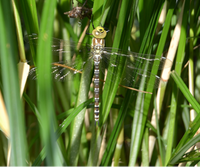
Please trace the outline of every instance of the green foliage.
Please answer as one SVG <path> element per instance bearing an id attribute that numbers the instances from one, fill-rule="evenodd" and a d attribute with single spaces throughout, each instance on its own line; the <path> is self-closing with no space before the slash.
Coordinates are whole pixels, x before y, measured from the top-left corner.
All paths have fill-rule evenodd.
<path id="1" fill-rule="evenodd" d="M 3 133 L 0 133 L 0 165 L 7 165 L 7 155 L 9 143 L 11 147 L 10 165 L 60 165 L 83 166 L 88 165 L 92 166 L 101 165 L 132 166 L 136 165 L 155 166 L 177 165 L 183 163 L 195 165 L 199 162 L 199 149 L 187 152 L 187 150 L 196 144 L 200 140 L 198 132 L 200 112 L 199 99 L 199 68 L 200 60 L 198 44 L 200 1 L 177 1 L 171 0 L 167 1 L 125 0 L 118 0 L 114 1 L 108 0 L 88 0 L 85 7 L 92 8 L 92 22 L 89 26 L 89 19 L 69 18 L 63 13 L 72 9 L 72 4 L 70 0 L 52 1 L 13 1 L 0 1 L 0 64 L 0 87 L 6 107 L 9 119 L 10 133 L 7 140 L 4 135 L 4 128 L 0 127 Z M 107 81 L 100 83 L 102 90 L 100 94 L 100 115 L 99 126 L 95 125 L 93 110 L 94 99 L 92 98 L 93 90 L 92 78 L 93 72 L 93 62 L 89 61 L 85 64 L 82 74 L 71 75 L 61 83 L 53 78 L 51 62 L 59 62 L 59 52 L 55 52 L 56 49 L 63 49 L 62 56 L 69 62 L 73 60 L 72 56 L 76 53 L 77 67 L 81 67 L 83 61 L 89 57 L 86 43 L 91 44 L 92 36 L 85 33 L 88 25 L 87 32 L 91 33 L 93 29 L 92 23 L 96 27 L 100 25 L 109 30 L 105 39 L 107 47 L 118 48 L 140 53 L 144 58 L 150 58 L 151 53 L 161 60 L 169 50 L 173 34 L 176 30 L 176 25 L 180 23 L 180 40 L 172 46 L 177 45 L 176 58 L 168 58 L 166 62 L 170 63 L 165 67 L 174 70 L 168 82 L 161 79 L 161 86 L 153 76 L 148 81 L 152 86 L 145 87 L 145 80 L 142 80 L 139 86 L 140 90 L 146 91 L 150 93 L 138 92 L 118 86 L 126 64 L 125 56 L 112 56 L 108 66 Z M 37 67 L 37 79 L 28 78 L 23 96 L 20 98 L 20 90 L 17 63 L 17 59 L 23 62 L 25 61 Z M 139 69 L 151 68 L 151 73 L 160 76 L 162 68 L 159 67 L 159 61 L 151 64 L 138 64 Z M 81 41 L 86 48 L 81 48 L 82 52 L 76 52 L 76 46 L 62 46 L 62 40 L 78 42 L 83 37 Z M 38 37 L 37 44 L 26 37 L 34 32 Z M 52 37 L 59 38 L 60 48 L 56 48 Z M 84 0 L 74 1 L 74 6 L 82 6 Z M 119 62 L 117 69 L 112 66 L 112 62 Z M 191 119 L 190 114 L 195 110 L 196 115 Z M 140 75 L 132 73 L 137 80 Z M 164 15 L 164 21 L 160 22 L 160 17 Z M 188 61 L 190 66 L 185 67 Z M 153 88 L 160 86 L 158 90 Z M 22 40 L 26 41 L 24 46 Z M 101 74 L 102 81 L 104 76 Z M 182 21 L 179 20 L 182 15 Z"/>

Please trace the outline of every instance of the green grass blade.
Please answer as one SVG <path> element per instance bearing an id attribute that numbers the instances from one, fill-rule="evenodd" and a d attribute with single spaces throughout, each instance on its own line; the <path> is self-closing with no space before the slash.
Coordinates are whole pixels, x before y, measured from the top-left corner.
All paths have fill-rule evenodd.
<path id="1" fill-rule="evenodd" d="M 93 21 L 94 27 L 100 26 L 102 11 L 104 1 L 94 1 L 92 14 L 95 15 L 93 17 Z"/>
<path id="2" fill-rule="evenodd" d="M 22 10 L 21 9 L 22 15 L 25 17 L 23 17 L 26 29 L 28 34 L 36 33 L 37 34 L 39 33 L 39 29 L 37 13 L 36 7 L 36 3 L 35 1 L 31 1 L 21 0 L 23 1 L 19 1 L 19 6 L 20 6 Z M 35 46 L 30 43 L 30 47 L 33 58 L 34 63 L 36 63 L 36 58 L 34 57 L 36 54 L 36 50 Z"/>
<path id="3" fill-rule="evenodd" d="M 200 115 L 200 114 L 198 114 L 193 122 L 192 122 L 190 127 L 185 133 L 175 150 L 172 155 L 170 160 L 169 160 L 168 164 L 174 164 L 176 163 L 174 159 L 185 143 L 190 142 L 190 141 L 195 134 L 199 127 Z M 200 106 L 193 96 L 191 94 L 187 87 L 179 76 L 174 70 L 171 74 L 171 76 L 177 85 L 178 87 L 184 95 L 185 97 L 191 105 L 196 112 L 199 113 L 200 109 Z"/>
<path id="4" fill-rule="evenodd" d="M 178 89 L 177 89 L 176 85 L 174 85 L 173 90 L 174 94 L 172 96 L 171 102 L 171 106 L 173 106 L 170 110 L 170 125 L 168 133 L 167 142 L 168 148 L 167 146 L 166 153 L 165 162 L 166 164 L 169 160 L 172 153 L 173 142 L 174 138 L 175 128 L 175 121 L 176 121 L 175 117 L 177 109 L 177 102 L 179 98 L 180 94 Z M 180 40 L 178 49 L 177 54 L 177 56 L 175 70 L 179 76 L 181 75 L 182 65 L 183 64 L 185 47 L 186 39 L 186 31 L 188 14 L 189 6 L 189 2 L 186 1 L 183 17 L 182 25 L 181 30 Z"/>
<path id="5" fill-rule="evenodd" d="M 12 148 L 11 154 L 10 165 L 14 166 L 27 165 L 26 160 L 29 159 L 27 151 L 27 143 L 26 139 L 25 130 L 24 114 L 22 106 L 22 102 L 20 98 L 19 80 L 18 78 L 16 56 L 17 51 L 16 44 L 14 22 L 12 14 L 11 1 L 1 1 L 0 6 L 0 20 L 1 24 L 0 28 L 1 38 L 0 40 L 1 66 L 2 84 L 3 88 L 2 90 L 7 111 L 9 116 L 10 130 L 10 135 L 9 140 L 11 144 L 11 150 Z"/>
<path id="6" fill-rule="evenodd" d="M 162 55 L 169 32 L 170 28 L 169 30 L 171 24 L 171 20 L 174 12 L 175 1 L 171 0 L 173 1 L 170 1 L 169 8 L 167 12 L 167 17 L 166 15 L 165 23 L 163 28 L 161 37 L 160 38 L 157 50 L 156 55 L 160 57 Z M 145 101 L 146 101 L 145 106 L 146 109 L 144 110 L 148 110 L 148 107 L 149 109 L 151 103 L 150 102 L 151 96 L 150 94 L 146 94 Z M 158 69 L 153 66 L 152 69 L 152 73 L 156 74 Z M 152 144 L 150 152 L 150 154 L 151 156 L 154 148 L 153 144 Z M 150 79 L 151 84 L 154 84 L 154 80 L 152 80 Z M 152 91 L 152 89 L 147 89 L 147 91 Z M 154 144 L 156 139 L 154 137 Z M 162 105 L 161 103 L 160 105 Z M 164 95 L 164 92 L 163 93 Z"/>
<path id="7" fill-rule="evenodd" d="M 128 97 L 130 96 L 126 96 L 124 100 L 125 101 L 129 101 L 126 103 L 123 103 L 118 115 L 118 118 L 117 119 L 114 127 L 111 134 L 110 135 L 109 142 L 108 140 L 107 146 L 102 159 L 100 166 L 109 166 L 111 164 L 112 158 L 116 145 L 117 139 L 121 129 L 123 123 L 126 116 L 128 105 L 126 104 L 129 103 L 130 98 Z"/>
<path id="8" fill-rule="evenodd" d="M 146 128 L 144 133 L 144 137 L 142 143 L 142 165 L 144 166 L 148 166 L 149 164 L 149 154 L 148 156 L 149 150 L 149 140 L 148 142 L 149 135 L 148 128 Z"/>
<path id="9" fill-rule="evenodd" d="M 111 3 L 112 5 L 112 0 L 107 0 L 105 1 L 104 2 L 104 3 L 102 11 L 101 24 L 102 25 L 104 25 L 106 19 L 109 11 L 110 11 Z"/>
<path id="10" fill-rule="evenodd" d="M 173 157 L 174 158 L 171 158 L 169 163 L 168 164 L 168 165 L 172 165 L 177 164 L 182 161 L 179 161 L 183 156 L 186 152 L 186 151 L 196 144 L 198 141 L 199 143 L 200 138 L 200 134 L 197 135 L 191 139 L 191 140 L 181 147 L 179 151 L 177 152 L 176 153 Z M 193 159 L 188 159 L 188 161 L 190 161 Z"/>
<path id="11" fill-rule="evenodd" d="M 199 104 L 193 96 L 188 89 L 188 88 L 180 77 L 176 72 L 177 71 L 172 71 L 171 76 L 177 85 L 178 87 L 184 95 L 185 97 L 189 102 L 192 106 L 194 110 L 198 113 L 200 112 L 200 106 Z"/>
<path id="12" fill-rule="evenodd" d="M 22 0 L 19 4 L 22 8 L 22 13 L 24 17 L 26 29 L 27 29 L 28 34 L 35 33 L 37 33 L 38 35 L 39 30 L 38 19 L 37 14 L 36 3 L 35 1 L 31 1 Z"/>
<path id="13" fill-rule="evenodd" d="M 23 96 L 31 109 L 36 116 L 38 120 L 38 121 L 41 125 L 42 119 L 41 121 L 41 116 L 37 108 L 28 96 L 28 95 L 24 93 Z"/>
<path id="14" fill-rule="evenodd" d="M 65 132 L 65 130 L 71 123 L 77 115 L 78 114 L 91 103 L 94 102 L 94 99 L 90 99 L 80 104 L 79 106 L 75 108 L 73 112 L 67 117 L 67 120 L 66 118 L 57 130 L 56 133 L 57 138 L 58 136 L 59 138 L 61 134 Z"/>
<path id="15" fill-rule="evenodd" d="M 86 109 L 85 107 L 75 118 L 70 127 L 70 132 L 71 130 L 70 136 L 71 134 L 70 147 L 70 152 L 69 150 L 70 158 L 70 164 L 73 165 L 77 165 L 79 152 L 81 136 L 82 132 L 82 128 L 84 119 L 84 116 Z M 80 105 L 82 103 L 87 100 L 88 96 L 88 94 L 92 77 L 93 61 L 92 63 L 91 61 L 87 63 L 82 74 L 81 79 L 79 90 L 78 98 L 77 99 L 76 106 Z"/>
<path id="16" fill-rule="evenodd" d="M 94 126 L 93 125 L 92 132 L 91 147 L 89 154 L 88 162 L 87 165 L 90 166 L 96 166 L 98 165 L 99 155 L 102 139 L 105 131 L 105 125 L 101 130 L 98 126 L 97 128 Z"/>
<path id="17" fill-rule="evenodd" d="M 55 135 L 57 139 L 63 134 L 74 119 L 77 115 L 78 114 L 86 107 L 92 102 L 93 102 L 93 99 L 90 99 L 86 101 L 81 104 L 76 108 L 71 113 L 60 125 L 57 130 L 56 129 Z M 33 166 L 37 166 L 41 165 L 42 161 L 44 160 L 46 156 L 46 152 L 44 148 L 43 148 L 39 155 L 38 156 L 35 160 L 33 164 Z"/>
<path id="18" fill-rule="evenodd" d="M 141 93 L 139 92 L 137 97 L 136 102 L 135 110 L 138 111 L 139 109 L 140 113 L 136 112 L 135 111 L 134 120 L 132 126 L 132 137 L 131 146 L 130 157 L 129 166 L 131 166 L 135 165 L 141 142 L 142 142 L 142 137 L 144 132 L 145 124 L 147 117 L 150 103 L 151 99 L 151 95 L 150 94 L 146 94 L 144 99 L 143 93 Z M 149 25 L 145 33 L 140 50 L 140 52 L 148 51 L 148 54 L 151 49 L 152 44 L 154 35 L 153 35 L 155 32 L 158 19 L 160 15 L 160 11 L 163 4 L 162 0 L 158 2 L 160 3 L 156 3 L 152 4 L 154 9 L 152 15 Z M 147 90 L 148 92 L 152 92 L 153 88 L 149 89 L 148 87 Z M 152 67 L 152 73 L 156 70 L 155 67 Z M 155 81 L 152 82 L 150 79 L 149 84 L 150 82 L 153 86 Z M 142 87 L 142 82 L 141 85 Z"/>
<path id="19" fill-rule="evenodd" d="M 39 111 L 41 114 L 41 119 L 43 120 L 41 126 L 41 137 L 43 145 L 47 149 L 45 149 L 47 156 L 46 163 L 49 165 L 62 165 L 66 163 L 64 161 L 63 163 L 63 158 L 60 154 L 60 150 L 57 144 L 57 140 L 54 131 L 56 123 L 55 116 L 54 108 L 52 104 L 53 104 L 52 93 L 52 89 L 51 66 L 52 57 L 51 48 L 51 39 L 53 32 L 53 26 L 54 14 L 55 13 L 51 11 L 54 11 L 56 7 L 56 1 L 49 1 L 45 3 L 44 8 L 42 15 L 41 24 L 40 37 L 38 43 L 37 57 L 38 73 L 38 91 L 39 95 L 38 97 L 39 107 Z M 48 56 L 43 56 L 46 55 Z"/>
<path id="20" fill-rule="evenodd" d="M 17 33 L 16 33 L 18 38 L 19 52 L 21 62 L 26 62 L 25 52 L 23 40 L 22 35 L 22 30 L 20 18 L 20 13 L 18 13 L 19 11 L 19 6 L 17 1 L 12 1 L 14 12 L 14 14 L 16 26 Z"/>
<path id="21" fill-rule="evenodd" d="M 106 120 L 110 111 L 113 101 L 115 97 L 120 80 L 120 78 L 122 74 L 125 61 L 124 57 L 120 59 L 120 64 L 117 70 L 117 77 L 115 78 L 114 79 L 112 74 L 114 71 L 116 69 L 110 66 L 108 69 L 107 79 L 108 78 L 113 78 L 109 80 L 106 80 L 102 97 L 102 104 L 101 108 L 102 113 L 101 112 L 100 119 L 102 114 L 102 124 L 103 122 L 104 124 Z M 113 48 L 123 48 L 123 50 L 126 50 L 128 45 L 126 37 L 130 37 L 130 28 L 128 27 L 132 26 L 131 22 L 133 19 L 128 22 L 129 15 L 127 14 L 127 10 L 130 11 L 133 9 L 132 5 L 133 7 L 132 1 L 123 1 L 121 6 L 120 11 L 117 29 L 116 29 L 114 41 L 113 46 Z M 116 60 L 112 60 L 111 58 L 111 62 Z M 124 31 L 126 30 L 126 27 L 128 31 Z M 127 21 L 127 22 L 125 21 L 126 19 Z M 112 81 L 114 80 L 115 82 Z"/>
<path id="22" fill-rule="evenodd" d="M 199 35 L 200 30 L 199 25 L 200 1 L 185 1 L 186 5 L 184 10 L 182 8 L 183 1 L 165 0 L 147 2 L 143 0 L 126 1 L 116 0 L 113 4 L 111 0 L 97 1 L 89 0 L 84 7 L 93 9 L 93 21 L 94 27 L 101 26 L 108 30 L 105 47 L 112 47 L 121 49 L 124 56 L 108 54 L 109 58 L 106 63 L 104 57 L 99 65 L 106 69 L 99 75 L 103 80 L 103 74 L 107 75 L 107 81 L 100 83 L 100 127 L 94 127 L 94 100 L 86 100 L 92 96 L 94 89 L 91 83 L 92 69 L 92 62 L 87 63 L 88 58 L 92 55 L 90 46 L 92 35 L 84 35 L 90 20 L 86 16 L 84 19 L 70 18 L 63 13 L 69 11 L 80 12 L 88 12 L 82 6 L 85 0 L 74 1 L 74 6 L 71 0 L 51 1 L 52 2 L 23 0 L 19 1 L 13 0 L 13 9 L 2 7 L 7 2 L 1 1 L 0 14 L 1 23 L 0 56 L 1 69 L 0 76 L 0 88 L 7 107 L 15 106 L 14 111 L 8 110 L 11 128 L 16 127 L 16 132 L 10 131 L 16 136 L 22 134 L 16 141 L 12 141 L 12 148 L 17 143 L 11 158 L 12 163 L 19 157 L 17 165 L 22 165 L 19 161 L 26 161 L 24 165 L 73 165 L 77 166 L 92 165 L 141 165 L 172 165 L 183 162 L 190 166 L 197 163 L 199 159 L 199 151 L 191 151 L 187 154 L 183 153 L 197 141 L 199 137 L 192 139 L 199 127 L 200 117 L 197 113 L 196 119 L 191 122 L 190 110 L 199 110 L 200 89 L 199 84 L 200 58 L 198 46 L 200 40 L 191 38 Z M 148 67 L 148 71 L 159 77 L 161 70 L 160 66 L 158 70 L 158 64 L 151 65 L 138 63 L 132 71 L 123 71 L 127 66 L 125 58 L 129 51 L 138 52 L 146 58 L 151 54 L 156 55 L 158 59 L 166 53 L 172 38 L 172 34 L 180 34 L 174 32 L 177 21 L 181 27 L 181 36 L 178 44 L 177 59 L 172 65 L 180 79 L 171 79 L 162 85 L 157 94 L 161 93 L 160 100 L 155 106 L 151 94 L 138 93 L 118 86 L 120 80 L 129 74 L 136 79 L 141 76 L 136 72 Z M 36 82 L 28 78 L 24 95 L 25 103 L 19 108 L 21 102 L 14 89 L 18 87 L 17 82 L 16 53 L 20 53 L 19 58 L 31 65 L 34 63 L 37 69 Z M 194 63 L 194 76 L 195 85 L 193 98 L 189 93 L 187 86 L 180 89 L 182 80 L 187 84 L 191 79 L 188 75 L 188 69 L 185 65 L 189 60 Z M 51 61 L 64 63 L 65 60 L 69 62 L 70 67 L 75 68 L 84 67 L 83 74 L 74 74 L 77 72 L 71 72 L 65 75 L 65 70 L 51 65 Z M 0 143 L 1 164 L 6 165 L 8 149 L 5 147 L 8 141 L 2 132 Z M 39 43 L 31 45 L 35 41 L 29 41 L 30 47 L 26 42 L 23 49 L 22 35 L 28 34 L 35 33 L 39 36 Z M 153 98 L 157 91 L 151 86 L 144 90 L 143 82 L 141 82 L 141 90 L 154 93 Z M 76 43 L 83 34 L 84 38 L 80 50 L 76 50 Z M 67 77 L 61 77 L 62 81 L 55 84 L 50 80 L 59 75 Z M 12 21 L 15 17 L 16 27 L 3 23 Z M 148 82 L 152 85 L 158 85 L 153 76 Z M 184 13 L 183 22 L 178 21 L 182 10 Z M 87 32 L 91 34 L 93 29 L 91 21 Z M 113 60 L 116 64 L 117 69 L 109 67 Z M 122 142 L 118 143 L 120 139 L 120 131 L 124 132 Z M 18 35 L 18 45 L 12 37 Z M 52 35 L 62 40 L 52 40 Z M 70 41 L 70 45 L 66 45 L 65 39 Z M 161 9 L 165 17 L 160 17 Z M 29 150 L 25 149 L 27 140 Z M 74 59 L 76 55 L 76 63 L 72 64 Z M 11 98 L 13 104 L 9 101 L 7 97 Z M 1 127 L 7 126 L 2 122 Z M 10 18 L 11 12 L 15 16 Z M 25 118 L 22 113 L 24 107 Z M 80 60 L 77 64 L 77 55 Z M 4 51 L 6 46 L 10 49 Z M 25 50 L 26 58 L 22 51 Z M 20 143 L 24 144 L 19 149 Z M 48 11 L 45 5 L 49 5 Z M 31 72 L 35 72 L 33 66 Z M 22 136 L 26 133 L 26 139 Z M 39 24 L 41 29 L 39 34 Z M 116 56 L 116 60 L 111 59 Z M 189 33 L 190 37 L 186 38 Z M 100 153 L 105 150 L 104 154 Z"/>

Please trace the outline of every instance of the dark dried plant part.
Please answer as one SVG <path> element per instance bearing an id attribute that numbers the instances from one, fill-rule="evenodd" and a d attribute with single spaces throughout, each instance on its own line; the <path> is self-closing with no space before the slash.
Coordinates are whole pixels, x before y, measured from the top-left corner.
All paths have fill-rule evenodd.
<path id="1" fill-rule="evenodd" d="M 86 17 L 90 19 L 91 19 L 92 12 L 92 8 L 83 7 L 86 5 L 87 1 L 88 0 L 86 0 L 82 7 L 72 7 L 74 8 L 70 11 L 63 13 L 69 16 L 67 17 L 74 18 L 78 18 L 82 19 Z"/>

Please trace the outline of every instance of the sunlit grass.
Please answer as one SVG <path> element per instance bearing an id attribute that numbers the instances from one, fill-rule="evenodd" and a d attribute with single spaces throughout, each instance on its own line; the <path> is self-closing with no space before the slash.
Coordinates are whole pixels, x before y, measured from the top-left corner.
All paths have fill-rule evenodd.
<path id="1" fill-rule="evenodd" d="M 120 165 L 127 166 L 142 165 L 146 166 L 177 165 L 182 162 L 195 165 L 199 160 L 198 152 L 190 152 L 184 156 L 185 152 L 199 140 L 199 135 L 193 138 L 199 126 L 199 100 L 199 81 L 199 49 L 192 49 L 199 46 L 197 39 L 192 36 L 199 36 L 199 1 L 162 1 L 148 2 L 144 0 L 136 1 L 129 0 L 123 1 L 118 0 L 114 2 L 110 0 L 100 1 L 88 1 L 87 7 L 93 7 L 93 21 L 87 30 L 90 34 L 93 30 L 92 23 L 95 27 L 100 25 L 109 30 L 106 39 L 106 46 L 148 55 L 153 54 L 159 58 L 168 54 L 172 67 L 169 67 L 174 71 L 168 81 L 155 63 L 150 72 L 162 77 L 166 82 L 159 88 L 147 87 L 146 91 L 153 94 L 132 91 L 119 86 L 125 63 L 125 59 L 121 58 L 117 60 L 120 64 L 116 72 L 112 66 L 108 67 L 108 78 L 105 82 L 101 82 L 102 90 L 100 94 L 101 100 L 99 126 L 95 126 L 93 110 L 94 103 L 92 78 L 93 70 L 92 62 L 88 62 L 84 68 L 83 73 L 61 82 L 55 81 L 51 72 L 51 63 L 60 59 L 52 53 L 52 37 L 78 42 L 80 38 L 84 33 L 83 43 L 91 43 L 91 35 L 84 34 L 89 20 L 86 16 L 83 20 L 74 18 L 70 19 L 63 13 L 72 9 L 72 3 L 68 0 L 58 1 L 36 1 L 16 1 L 16 8 L 8 1 L 2 1 L 0 8 L 0 35 L 0 54 L 1 70 L 0 88 L 3 98 L 2 104 L 6 105 L 6 111 L 0 108 L 0 129 L 4 132 L 0 134 L 0 165 L 7 165 L 9 154 L 9 143 L 11 147 L 11 156 L 9 161 L 11 165 L 69 165 L 73 166 Z M 22 99 L 20 93 L 17 65 L 19 59 L 24 63 L 24 54 L 24 50 L 28 65 L 33 61 L 39 72 L 36 80 L 28 78 Z M 30 43 L 25 43 L 25 47 L 19 42 L 23 38 L 22 34 L 31 34 L 36 33 L 40 37 L 37 45 Z M 62 54 L 69 62 L 71 53 L 67 52 Z M 196 110 L 196 116 L 190 117 L 191 109 Z M 81 59 L 84 55 L 80 52 L 76 56 Z M 154 86 L 155 80 L 151 78 L 150 82 Z M 140 68 L 145 69 L 144 64 L 140 64 Z M 85 2 L 80 0 L 79 7 Z M 13 13 L 12 9 L 21 8 Z M 175 58 L 171 58 L 174 49 Z M 64 50 L 69 50 L 69 47 L 64 46 Z M 7 116 L 9 120 L 9 124 L 5 121 Z M 184 67 L 189 60 L 190 65 Z M 175 27 L 180 28 L 178 33 Z M 22 27 L 19 26 L 21 18 Z"/>

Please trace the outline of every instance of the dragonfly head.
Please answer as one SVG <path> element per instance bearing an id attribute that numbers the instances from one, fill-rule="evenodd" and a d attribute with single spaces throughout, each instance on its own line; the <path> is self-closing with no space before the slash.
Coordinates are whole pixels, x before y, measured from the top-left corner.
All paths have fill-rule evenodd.
<path id="1" fill-rule="evenodd" d="M 92 35 L 96 38 L 101 38 L 102 39 L 106 37 L 107 33 L 103 27 L 99 26 L 97 27 L 92 31 Z"/>

